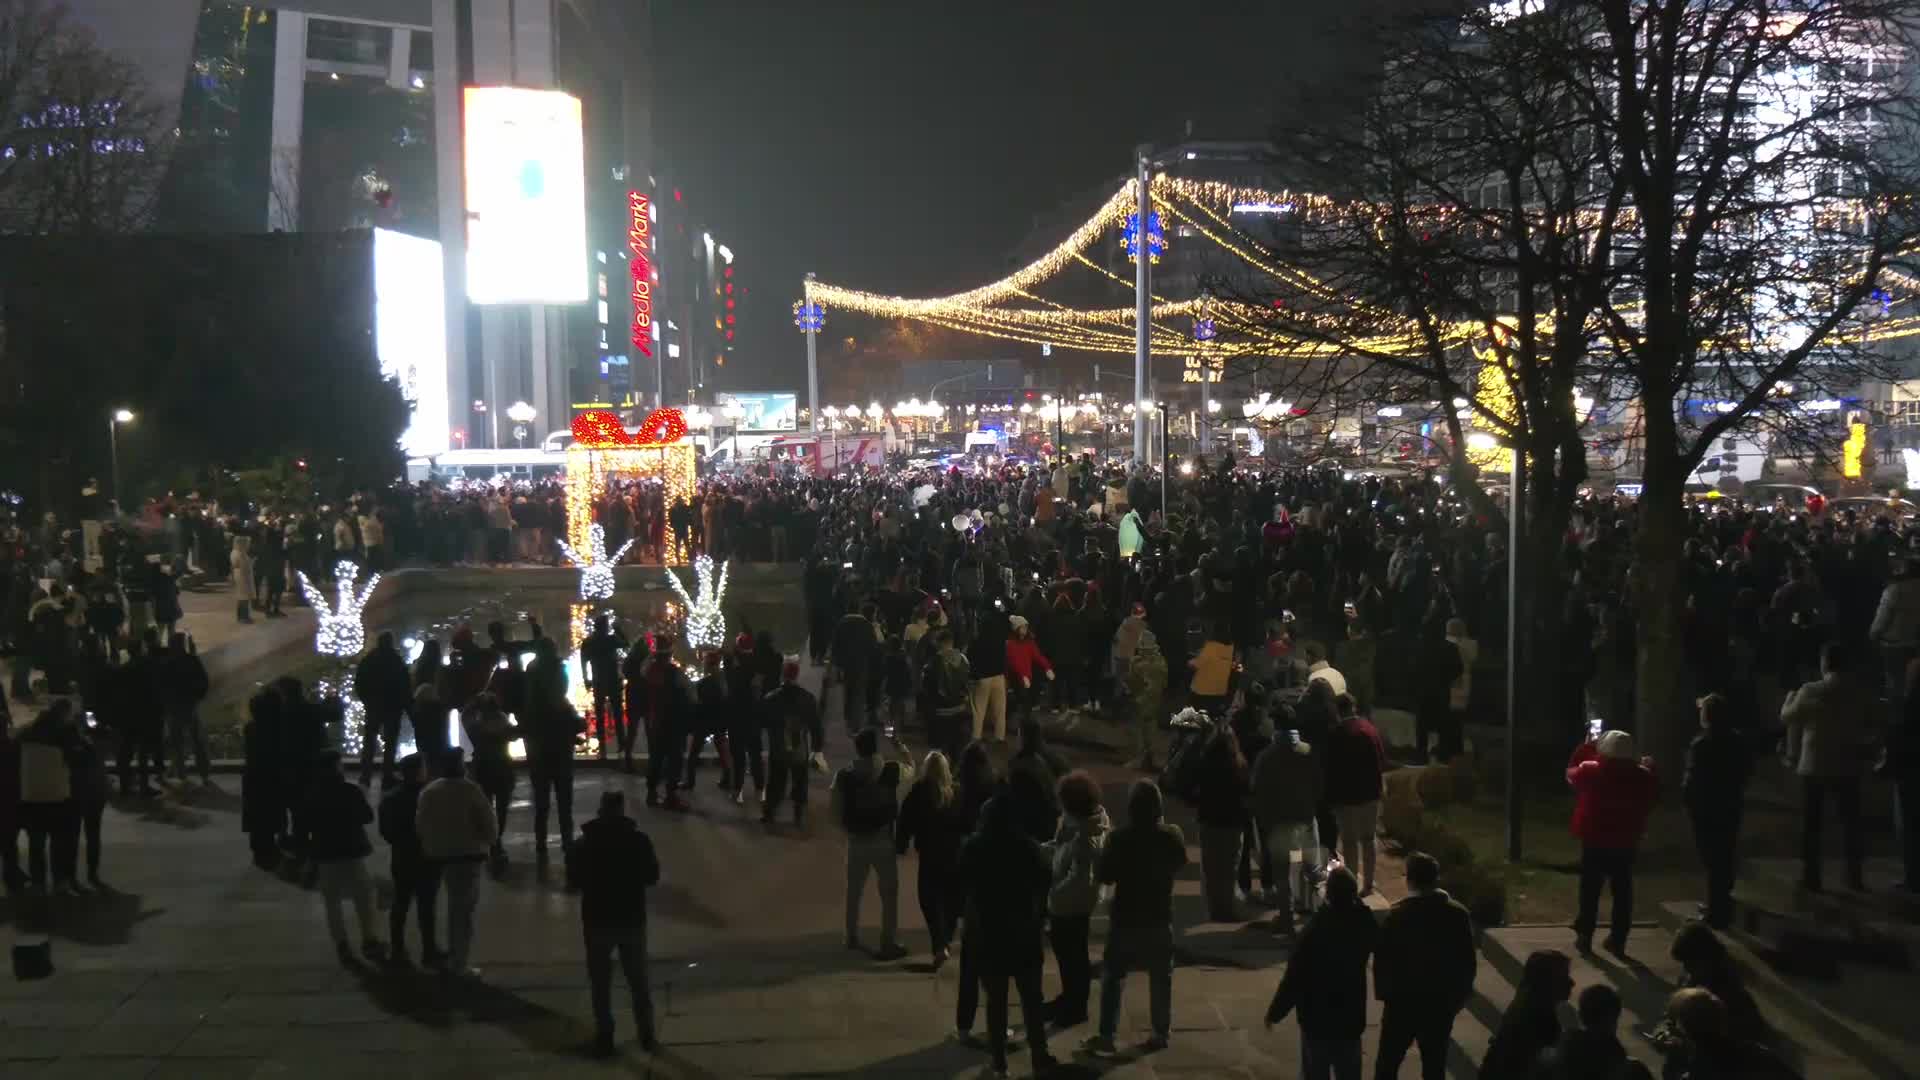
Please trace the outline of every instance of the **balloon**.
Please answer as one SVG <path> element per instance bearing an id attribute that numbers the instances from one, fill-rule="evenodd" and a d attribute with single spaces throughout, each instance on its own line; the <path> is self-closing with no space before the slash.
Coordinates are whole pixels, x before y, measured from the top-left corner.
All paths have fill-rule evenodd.
<path id="1" fill-rule="evenodd" d="M 971 523 L 970 517 L 966 514 L 956 514 L 951 523 L 953 528 L 957 531 L 966 531 L 969 527 Z"/>

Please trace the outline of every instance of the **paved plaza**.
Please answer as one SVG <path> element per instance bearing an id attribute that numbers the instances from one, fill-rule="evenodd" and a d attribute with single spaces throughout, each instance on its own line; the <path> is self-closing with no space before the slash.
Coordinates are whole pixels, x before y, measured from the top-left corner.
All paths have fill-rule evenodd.
<path id="1" fill-rule="evenodd" d="M 830 1076 L 969 1077 L 986 1073 L 987 1055 L 952 1038 L 957 963 L 932 972 L 917 906 L 911 857 L 901 863 L 900 919 L 909 959 L 886 965 L 842 948 L 842 838 L 826 814 L 825 778 L 816 778 L 808 824 L 768 829 L 713 788 L 708 769 L 690 814 L 644 810 L 642 780 L 613 770 L 582 769 L 575 785 L 576 816 L 588 815 L 605 786 L 620 785 L 659 849 L 664 881 L 651 894 L 652 975 L 664 1052 L 648 1058 L 623 1025 L 620 1057 L 599 1063 L 580 1053 L 591 1031 L 576 902 L 553 877 L 536 877 L 524 779 L 507 835 L 512 867 L 506 881 L 484 886 L 474 961 L 485 973 L 478 987 L 448 986 L 434 977 L 345 970 L 332 954 L 318 893 L 251 866 L 238 824 L 238 777 L 218 777 L 222 791 L 114 807 L 107 818 L 104 874 L 113 891 L 72 902 L 56 913 L 52 979 L 0 982 L 0 1077 L 209 1078 L 643 1075 L 670 1077 Z M 1268 1032 L 1260 1022 L 1287 955 L 1261 927 L 1202 922 L 1197 850 L 1175 893 L 1182 962 L 1175 975 L 1173 1046 L 1159 1054 L 1071 1060 L 1083 1076 L 1289 1077 L 1297 1074 L 1298 1031 L 1291 1020 Z M 1500 930 L 1487 935 L 1477 997 L 1456 1028 L 1450 1076 L 1471 1077 L 1528 949 L 1572 946 L 1566 929 Z M 1579 979 L 1617 982 L 1638 1028 L 1653 1024 L 1674 977 L 1663 932 L 1644 931 L 1634 948 L 1650 967 L 1578 964 Z M 1146 985 L 1138 976 L 1127 986 L 1121 1046 L 1145 1038 Z M 1116 805 L 1132 775 L 1103 760 L 1089 762 Z M 878 901 L 870 891 L 863 909 L 866 946 L 878 944 Z M 1051 1049 L 1068 1059 L 1089 1028 L 1064 1031 Z M 849 756 L 845 734 L 832 732 L 828 754 L 837 765 Z M 1866 1075 L 1829 1060 L 1821 1076 Z M 1027 1071 L 1026 1054 L 1014 1054 L 1015 1075 Z M 384 876 L 385 852 L 371 861 Z"/>

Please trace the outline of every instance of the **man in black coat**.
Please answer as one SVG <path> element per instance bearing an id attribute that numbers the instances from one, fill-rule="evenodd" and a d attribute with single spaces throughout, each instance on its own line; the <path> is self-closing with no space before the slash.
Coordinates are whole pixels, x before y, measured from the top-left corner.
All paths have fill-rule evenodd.
<path id="1" fill-rule="evenodd" d="M 625 794 L 618 790 L 603 791 L 597 816 L 583 826 L 569 856 L 569 874 L 581 893 L 581 913 L 596 1030 L 592 1050 L 603 1057 L 614 1052 L 614 1025 L 610 1000 L 613 957 L 617 953 L 633 998 L 633 1010 L 640 1043 L 650 1054 L 658 1049 L 647 969 L 646 889 L 659 883 L 660 869 L 651 840 L 625 812 Z"/>
<path id="2" fill-rule="evenodd" d="M 850 735 L 873 723 L 875 718 L 870 700 L 869 685 L 877 666 L 879 643 L 873 619 L 876 614 L 871 604 L 860 610 L 846 612 L 835 627 L 831 647 L 831 661 L 842 690 L 842 716 Z"/>
<path id="3" fill-rule="evenodd" d="M 793 803 L 793 819 L 796 826 L 803 822 L 808 788 L 810 758 L 824 743 L 824 727 L 818 702 L 812 693 L 798 684 L 799 664 L 797 658 L 788 660 L 782 666 L 782 684 L 763 698 L 761 710 L 767 736 L 769 783 L 763 803 L 762 822 L 771 825 L 781 800 L 790 795 Z"/>
<path id="4" fill-rule="evenodd" d="M 593 631 L 581 644 L 580 657 L 585 669 L 585 679 L 592 693 L 594 722 L 597 726 L 600 758 L 605 760 L 613 746 L 631 744 L 626 726 L 633 721 L 624 713 L 621 672 L 621 655 L 630 644 L 606 615 L 596 617 Z"/>
<path id="5" fill-rule="evenodd" d="M 1732 723 L 1730 700 L 1715 692 L 1698 700 L 1701 731 L 1688 746 L 1682 783 L 1683 798 L 1693 825 L 1697 849 L 1707 872 L 1708 898 L 1701 912 L 1707 923 L 1717 929 L 1726 929 L 1732 917 L 1736 843 L 1743 815 L 1745 789 L 1754 769 L 1753 752 L 1744 735 Z"/>
<path id="6" fill-rule="evenodd" d="M 1423 1080 L 1445 1080 L 1447 1051 L 1455 1018 L 1471 996 L 1477 960 L 1470 918 L 1466 909 L 1438 887 L 1439 863 L 1431 856 L 1418 851 L 1407 858 L 1406 873 L 1410 894 L 1393 906 L 1383 922 L 1374 962 L 1375 996 L 1385 1004 L 1375 1070 L 1376 1080 L 1394 1080 L 1411 1045 L 1419 1043 Z"/>
<path id="7" fill-rule="evenodd" d="M 379 753 L 382 763 L 381 784 L 383 791 L 392 784 L 401 717 L 412 700 L 412 685 L 407 665 L 396 646 L 393 632 L 382 632 L 378 637 L 375 648 L 362 658 L 355 670 L 354 693 L 366 710 L 362 728 L 362 754 L 360 781 L 362 787 L 370 787 L 375 756 Z"/>
<path id="8" fill-rule="evenodd" d="M 1361 1072 L 1362 1038 L 1366 1025 L 1366 966 L 1380 935 L 1373 915 L 1359 899 L 1358 883 L 1352 871 L 1343 866 L 1330 871 L 1326 884 L 1327 905 L 1314 915 L 1299 939 L 1264 1020 L 1269 1028 L 1297 1009 L 1301 1035 L 1302 1076 L 1332 1076 L 1357 1079 Z"/>
<path id="9" fill-rule="evenodd" d="M 977 966 L 977 973 L 963 972 L 963 979 L 979 978 L 985 993 L 989 1044 L 995 1070 L 1002 1076 L 1007 1072 L 1008 979 L 1019 995 L 1036 1077 L 1044 1075 L 1055 1065 L 1046 1045 L 1046 1017 L 1042 987 L 1044 910 L 1051 877 L 1050 866 L 1039 844 L 1024 832 L 1017 805 L 1003 794 L 985 803 L 978 830 L 961 845 L 958 873 L 966 891 L 965 938 L 963 966 Z"/>
<path id="10" fill-rule="evenodd" d="M 410 906 L 416 908 L 421 942 L 421 961 L 426 967 L 439 967 L 442 957 L 435 943 L 435 913 L 440 880 L 438 863 L 424 857 L 415 824 L 419 796 L 427 783 L 423 761 L 418 754 L 409 754 L 399 762 L 401 784 L 384 795 L 380 804 L 378 820 L 380 834 L 390 846 L 390 868 L 394 886 L 393 902 L 388 916 L 393 962 L 397 965 L 406 965 L 405 926 Z"/>

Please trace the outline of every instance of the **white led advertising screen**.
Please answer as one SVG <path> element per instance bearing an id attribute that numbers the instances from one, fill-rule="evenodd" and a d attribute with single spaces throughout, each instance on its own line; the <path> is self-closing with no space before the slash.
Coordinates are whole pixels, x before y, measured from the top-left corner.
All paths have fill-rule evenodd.
<path id="1" fill-rule="evenodd" d="M 445 304 L 445 279 L 441 243 L 386 229 L 374 230 L 375 342 L 382 375 L 396 380 L 411 409 L 410 423 L 401 439 L 401 447 L 410 458 L 435 455 L 450 449 Z"/>
<path id="2" fill-rule="evenodd" d="M 464 173 L 466 186 L 468 299 L 477 304 L 536 303 L 584 303 L 589 296 L 581 102 L 565 92 L 508 87 L 470 87 L 465 89 Z"/>
<path id="3" fill-rule="evenodd" d="M 739 432 L 759 432 L 792 431 L 797 429 L 797 395 L 792 393 L 737 393 L 717 395 L 716 401 L 723 407 L 730 403 L 737 405 L 745 411 L 736 427 Z"/>

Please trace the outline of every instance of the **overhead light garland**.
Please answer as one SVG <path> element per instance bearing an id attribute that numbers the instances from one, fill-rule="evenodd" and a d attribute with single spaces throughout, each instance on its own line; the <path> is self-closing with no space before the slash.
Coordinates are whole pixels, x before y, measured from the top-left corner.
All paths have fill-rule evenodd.
<path id="1" fill-rule="evenodd" d="M 584 554 L 577 551 L 564 539 L 556 540 L 564 556 L 581 570 L 580 595 L 584 600 L 603 600 L 611 598 L 615 591 L 614 567 L 626 554 L 636 541 L 630 538 L 609 558 L 606 549 L 606 536 L 604 526 L 594 521 L 589 528 L 588 548 Z"/>
<path id="2" fill-rule="evenodd" d="M 336 563 L 337 601 L 331 604 L 303 571 L 297 573 L 303 595 L 317 615 L 315 647 L 319 654 L 339 658 L 357 657 L 365 648 L 364 609 L 380 581 L 380 574 L 374 573 L 362 590 L 354 590 L 360 568 L 349 559 Z"/>
<path id="3" fill-rule="evenodd" d="M 718 650 L 726 645 L 726 628 L 722 605 L 727 586 L 729 563 L 721 563 L 716 581 L 714 559 L 702 553 L 695 558 L 696 593 L 690 597 L 678 575 L 670 571 L 666 572 L 669 582 L 684 604 L 684 637 L 689 647 L 695 650 Z"/>

